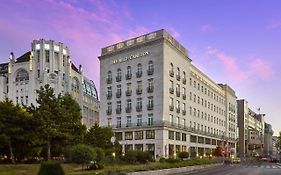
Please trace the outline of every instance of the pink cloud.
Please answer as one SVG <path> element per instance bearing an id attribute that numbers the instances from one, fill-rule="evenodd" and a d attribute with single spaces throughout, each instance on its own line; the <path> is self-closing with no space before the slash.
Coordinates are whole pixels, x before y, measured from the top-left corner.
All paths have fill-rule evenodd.
<path id="1" fill-rule="evenodd" d="M 202 26 L 201 27 L 201 31 L 203 32 L 207 32 L 211 31 L 211 25 L 210 24 L 206 24 Z"/>
<path id="2" fill-rule="evenodd" d="M 175 28 L 171 27 L 170 27 L 167 29 L 170 34 L 176 39 L 178 39 L 181 35 Z"/>
<path id="3" fill-rule="evenodd" d="M 271 78 L 274 74 L 274 70 L 271 68 L 270 64 L 265 61 L 262 59 L 258 58 L 254 58 L 250 59 L 250 63 L 246 66 L 247 68 L 246 70 L 242 68 L 243 67 L 236 62 L 237 58 L 233 57 L 234 56 L 227 55 L 223 52 L 211 46 L 208 46 L 206 51 L 207 55 L 211 56 L 215 58 L 219 61 L 220 64 L 222 64 L 225 74 L 235 80 L 237 82 L 241 82 L 247 80 L 251 80 L 255 79 L 262 80 L 267 80 Z"/>
<path id="4" fill-rule="evenodd" d="M 269 29 L 276 29 L 281 27 L 281 22 L 274 22 L 272 23 L 265 28 Z"/>

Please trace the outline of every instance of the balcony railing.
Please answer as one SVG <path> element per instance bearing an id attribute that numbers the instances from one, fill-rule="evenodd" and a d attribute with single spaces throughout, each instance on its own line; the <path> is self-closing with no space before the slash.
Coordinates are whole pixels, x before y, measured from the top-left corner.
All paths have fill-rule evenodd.
<path id="1" fill-rule="evenodd" d="M 128 74 L 126 74 L 126 80 L 128 80 L 132 78 L 132 74 L 130 73 Z"/>
<path id="2" fill-rule="evenodd" d="M 106 95 L 108 100 L 112 99 L 112 93 L 109 93 Z"/>
<path id="3" fill-rule="evenodd" d="M 121 97 L 121 92 L 116 92 L 116 97 L 119 98 Z"/>
<path id="4" fill-rule="evenodd" d="M 120 82 L 122 79 L 122 77 L 120 76 L 116 76 L 116 82 Z"/>
<path id="5" fill-rule="evenodd" d="M 174 72 L 175 71 L 171 70 L 170 69 L 169 74 L 172 78 L 174 76 Z"/>
<path id="6" fill-rule="evenodd" d="M 106 79 L 107 83 L 107 84 L 111 84 L 112 82 L 112 78 L 108 78 Z"/>
<path id="7" fill-rule="evenodd" d="M 153 110 L 154 105 L 152 104 L 154 103 L 149 103 L 151 104 L 147 104 L 147 110 Z"/>
<path id="8" fill-rule="evenodd" d="M 147 88 L 147 92 L 150 93 L 152 93 L 154 89 L 154 87 L 152 86 L 148 86 Z"/>
<path id="9" fill-rule="evenodd" d="M 180 97 L 180 91 L 178 90 L 176 90 L 176 96 L 179 97 Z"/>
<path id="10" fill-rule="evenodd" d="M 142 110 L 142 105 L 138 106 L 136 106 L 136 110 L 137 112 L 141 112 Z"/>
<path id="11" fill-rule="evenodd" d="M 126 107 L 126 113 L 131 113 L 132 109 L 131 107 Z"/>
<path id="12" fill-rule="evenodd" d="M 111 115 L 112 114 L 112 110 L 111 109 L 107 109 L 109 110 L 106 110 L 107 115 Z"/>
<path id="13" fill-rule="evenodd" d="M 136 73 L 136 77 L 139 78 L 142 76 L 142 71 L 137 71 Z"/>
<path id="14" fill-rule="evenodd" d="M 170 105 L 169 108 L 170 111 L 173 111 L 174 110 L 174 106 Z"/>
<path id="15" fill-rule="evenodd" d="M 171 88 L 170 86 L 169 90 L 170 94 L 173 94 L 174 92 L 174 88 Z"/>
<path id="16" fill-rule="evenodd" d="M 147 75 L 153 75 L 154 71 L 154 69 L 148 69 L 147 71 Z"/>
<path id="17" fill-rule="evenodd" d="M 132 94 L 132 90 L 127 90 L 126 92 L 126 96 L 131 96 Z"/>
<path id="18" fill-rule="evenodd" d="M 140 95 L 141 93 L 142 95 L 142 89 L 141 88 L 137 88 L 136 90 L 136 94 Z"/>
<path id="19" fill-rule="evenodd" d="M 186 78 L 184 78 L 182 80 L 184 85 L 185 83 L 186 85 Z"/>
<path id="20" fill-rule="evenodd" d="M 121 108 L 116 108 L 116 114 L 121 114 Z"/>

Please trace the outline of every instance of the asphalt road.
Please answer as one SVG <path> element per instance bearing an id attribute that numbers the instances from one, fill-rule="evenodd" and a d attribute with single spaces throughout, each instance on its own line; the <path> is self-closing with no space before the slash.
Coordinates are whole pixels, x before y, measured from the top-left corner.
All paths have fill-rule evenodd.
<path id="1" fill-rule="evenodd" d="M 272 163 L 266 162 L 259 162 L 261 163 L 247 164 L 225 165 L 219 166 L 221 167 L 211 168 L 206 170 L 202 170 L 194 173 L 186 173 L 176 174 L 179 175 L 225 175 L 281 175 L 281 164 Z"/>

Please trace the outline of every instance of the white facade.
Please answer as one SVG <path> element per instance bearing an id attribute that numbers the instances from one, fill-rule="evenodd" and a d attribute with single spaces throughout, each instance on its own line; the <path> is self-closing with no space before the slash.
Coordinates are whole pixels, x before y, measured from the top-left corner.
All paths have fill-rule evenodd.
<path id="1" fill-rule="evenodd" d="M 137 149 L 149 151 L 156 157 L 163 157 L 174 156 L 176 152 L 183 151 L 188 151 L 196 156 L 205 156 L 211 153 L 219 144 L 224 143 L 229 147 L 235 147 L 236 139 L 236 117 L 237 117 L 235 92 L 227 85 L 219 85 L 214 82 L 192 64 L 185 48 L 174 39 L 164 29 L 144 35 L 102 49 L 100 60 L 100 97 L 101 101 L 100 122 L 101 126 L 112 126 L 118 139 L 122 145 L 122 151 L 133 149 Z"/>
<path id="2" fill-rule="evenodd" d="M 37 96 L 36 91 L 42 86 L 49 83 L 52 88 L 53 86 L 56 96 L 60 93 L 69 93 L 76 99 L 80 106 L 82 111 L 82 123 L 89 127 L 91 127 L 95 122 L 99 122 L 99 104 L 97 91 L 93 82 L 84 77 L 82 67 L 76 68 L 71 60 L 68 48 L 61 43 L 58 43 L 51 40 L 45 40 L 42 39 L 38 40 L 34 40 L 31 45 L 31 50 L 15 60 L 13 53 L 12 52 L 8 63 L 0 64 L 0 99 L 9 98 L 15 103 L 27 105 L 31 105 L 32 104 L 37 105 L 36 100 Z"/>

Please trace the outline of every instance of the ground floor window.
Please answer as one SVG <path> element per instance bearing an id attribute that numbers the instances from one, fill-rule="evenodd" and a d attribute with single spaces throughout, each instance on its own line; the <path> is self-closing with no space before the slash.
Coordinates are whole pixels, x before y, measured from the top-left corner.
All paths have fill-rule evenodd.
<path id="1" fill-rule="evenodd" d="M 139 151 L 143 151 L 143 144 L 135 144 L 135 150 Z"/>
<path id="2" fill-rule="evenodd" d="M 148 151 L 153 157 L 155 153 L 155 145 L 153 144 L 146 144 L 146 151 Z"/>
<path id="3" fill-rule="evenodd" d="M 132 144 L 129 144 L 125 145 L 125 152 L 133 150 L 133 145 Z"/>

